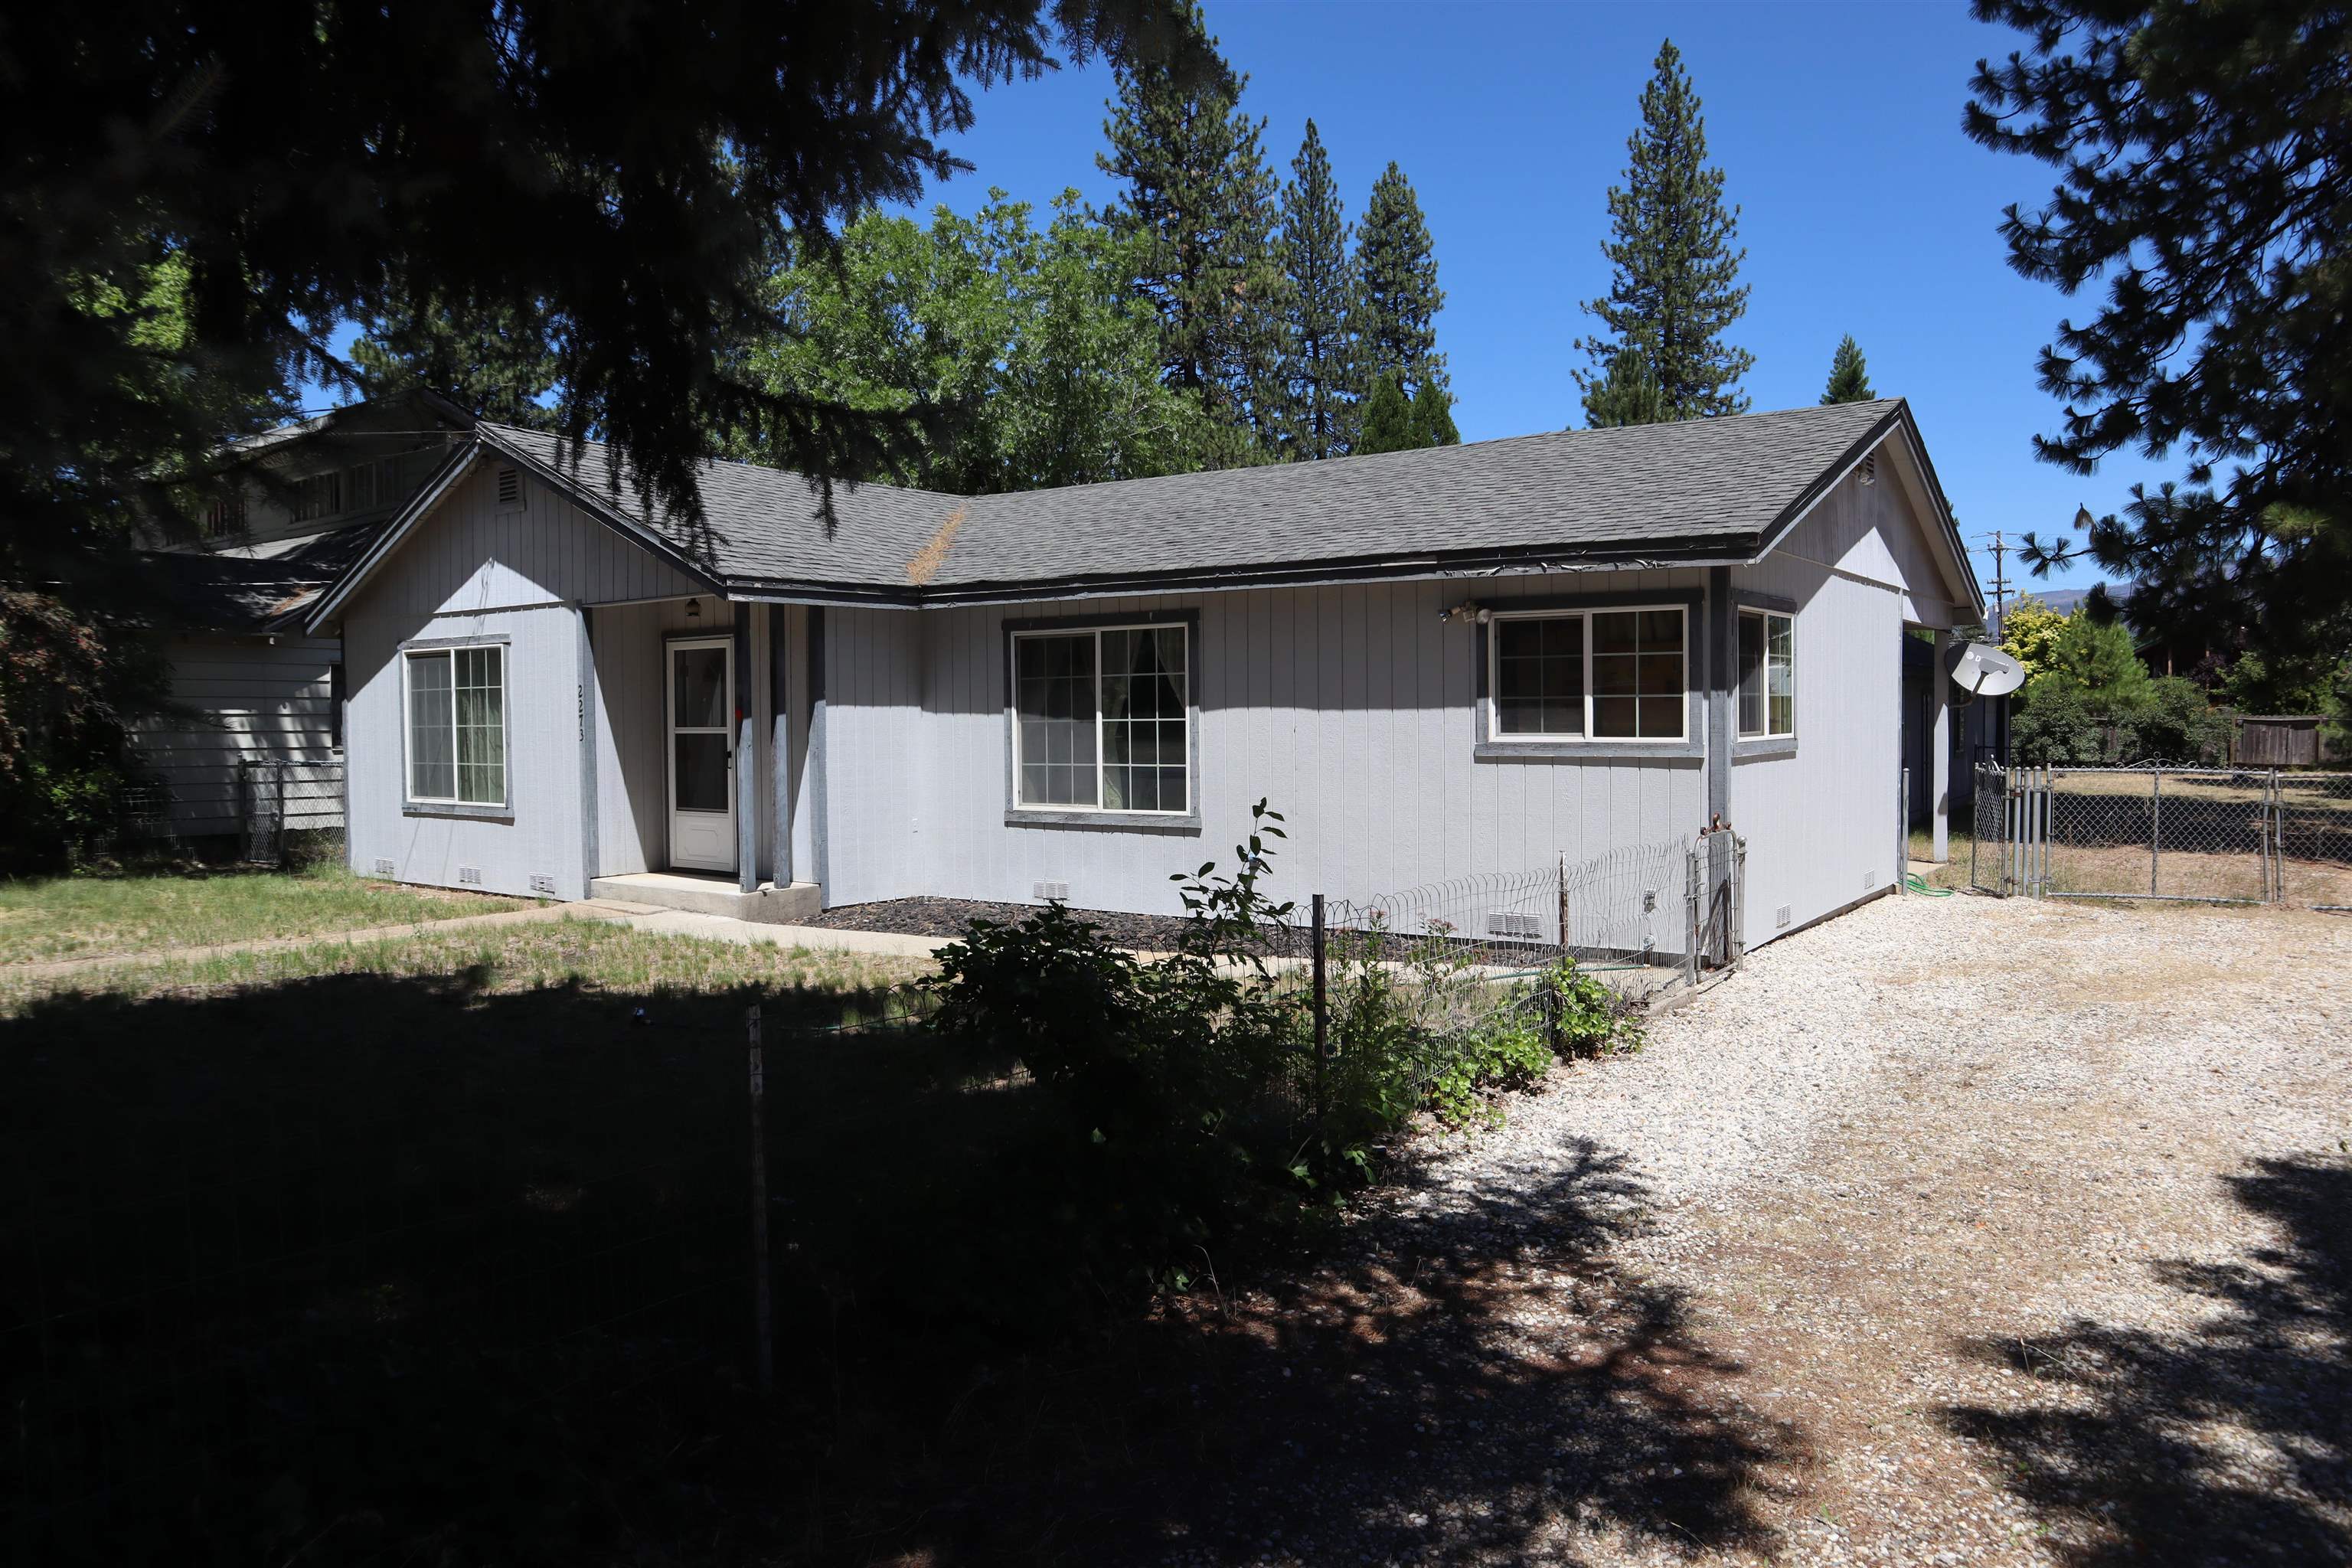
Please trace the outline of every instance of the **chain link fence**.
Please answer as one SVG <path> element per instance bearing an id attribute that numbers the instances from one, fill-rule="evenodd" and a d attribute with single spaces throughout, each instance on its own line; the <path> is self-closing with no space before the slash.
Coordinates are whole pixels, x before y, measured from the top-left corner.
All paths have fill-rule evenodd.
<path id="1" fill-rule="evenodd" d="M 1978 770 L 1970 886 L 1995 894 L 2239 903 L 2280 902 L 2323 908 L 2352 907 L 2352 774 L 2200 767 L 2083 767 L 2046 766 Z"/>
<path id="2" fill-rule="evenodd" d="M 340 857 L 345 836 L 345 763 L 340 758 L 242 758 L 237 766 L 237 808 L 241 829 L 241 857 L 247 864 L 281 867 L 294 860 Z"/>

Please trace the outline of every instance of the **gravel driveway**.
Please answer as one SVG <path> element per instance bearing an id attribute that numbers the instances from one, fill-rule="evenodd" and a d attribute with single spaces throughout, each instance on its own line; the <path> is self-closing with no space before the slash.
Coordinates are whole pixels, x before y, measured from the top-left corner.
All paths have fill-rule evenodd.
<path id="1" fill-rule="evenodd" d="M 1337 1264 L 1194 1313 L 1192 1325 L 1226 1347 L 1193 1387 L 1200 1462 L 1172 1468 L 1130 1523 L 1159 1542 L 1136 1553 L 1180 1563 L 2317 1563 L 2352 1561 L 2352 919 L 2261 910 L 2111 909 L 1963 898 L 1887 900 L 1755 953 L 1745 971 L 1657 1021 L 1641 1056 L 1561 1069 L 1498 1131 L 1467 1136 L 1352 1233 Z"/>

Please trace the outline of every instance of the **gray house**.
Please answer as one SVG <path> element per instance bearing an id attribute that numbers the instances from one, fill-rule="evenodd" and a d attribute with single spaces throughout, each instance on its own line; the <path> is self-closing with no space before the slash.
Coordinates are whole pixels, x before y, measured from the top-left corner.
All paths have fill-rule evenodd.
<path id="1" fill-rule="evenodd" d="M 1223 855 L 1265 795 L 1289 817 L 1276 894 L 1370 895 L 1689 835 L 1720 816 L 1748 838 L 1748 938 L 1752 944 L 1888 889 L 1896 881 L 1905 628 L 1944 634 L 1981 618 L 1981 595 L 1906 404 L 1884 401 L 1647 427 L 1544 435 L 1442 448 L 971 499 L 871 484 L 841 494 L 831 531 L 796 476 L 726 463 L 704 470 L 705 529 L 645 511 L 593 447 L 576 467 L 552 437 L 481 424 L 310 615 L 313 635 L 341 634 L 348 674 L 349 845 L 355 869 L 400 880 L 574 899 L 597 891 L 782 921 L 834 906 L 919 894 L 1173 913 L 1171 869 Z"/>

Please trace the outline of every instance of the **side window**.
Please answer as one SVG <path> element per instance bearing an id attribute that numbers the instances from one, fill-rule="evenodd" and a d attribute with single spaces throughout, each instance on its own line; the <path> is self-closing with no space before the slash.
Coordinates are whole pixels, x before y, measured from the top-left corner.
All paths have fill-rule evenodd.
<path id="1" fill-rule="evenodd" d="M 1787 738 L 1794 735 L 1794 657 L 1793 616 L 1779 612 L 1743 609 L 1738 618 L 1737 716 L 1739 739 Z"/>

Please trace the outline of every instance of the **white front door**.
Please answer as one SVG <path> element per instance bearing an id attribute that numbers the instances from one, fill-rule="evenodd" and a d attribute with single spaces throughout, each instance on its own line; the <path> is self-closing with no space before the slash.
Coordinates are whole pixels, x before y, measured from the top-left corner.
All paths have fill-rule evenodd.
<path id="1" fill-rule="evenodd" d="M 677 868 L 728 872 L 737 869 L 734 775 L 734 709 L 731 637 L 722 637 L 674 640 L 667 645 L 668 795 L 670 865 Z"/>

